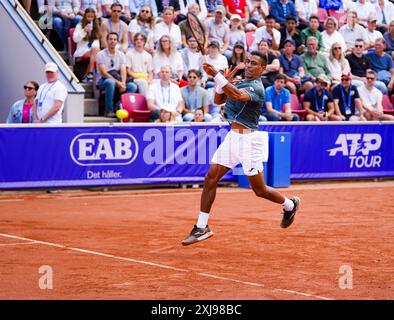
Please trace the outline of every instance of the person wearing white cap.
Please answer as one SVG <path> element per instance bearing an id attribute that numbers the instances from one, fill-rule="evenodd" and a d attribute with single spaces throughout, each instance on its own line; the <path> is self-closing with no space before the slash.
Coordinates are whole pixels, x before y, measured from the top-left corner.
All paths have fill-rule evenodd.
<path id="1" fill-rule="evenodd" d="M 241 41 L 244 45 L 245 49 L 246 47 L 246 36 L 245 32 L 242 27 L 242 19 L 240 15 L 238 14 L 233 14 L 230 19 L 230 32 L 229 45 L 226 51 L 223 53 L 226 57 L 228 59 L 231 57 L 234 46 L 238 41 Z"/>
<path id="2" fill-rule="evenodd" d="M 36 100 L 33 106 L 33 118 L 35 123 L 62 123 L 62 112 L 64 107 L 64 103 L 66 99 L 68 94 L 67 89 L 58 79 L 58 66 L 52 62 L 48 62 L 45 66 L 45 71 L 47 82 L 41 85 L 37 91 Z"/>
<path id="3" fill-rule="evenodd" d="M 226 11 L 223 5 L 217 5 L 214 18 L 209 20 L 206 25 L 208 32 L 208 39 L 209 43 L 215 40 L 219 43 L 220 47 L 220 51 L 221 53 L 226 51 L 229 45 L 230 31 L 229 26 L 223 21 L 226 15 Z"/>

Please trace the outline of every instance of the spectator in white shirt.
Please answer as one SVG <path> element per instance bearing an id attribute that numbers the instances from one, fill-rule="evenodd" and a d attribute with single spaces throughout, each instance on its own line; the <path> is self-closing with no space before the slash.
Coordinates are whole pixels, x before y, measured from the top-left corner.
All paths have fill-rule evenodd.
<path id="1" fill-rule="evenodd" d="M 247 2 L 250 14 L 250 18 L 249 22 L 253 24 L 257 27 L 261 27 L 265 25 L 265 19 L 269 14 L 269 8 L 268 4 L 266 0 L 247 0 Z"/>
<path id="2" fill-rule="evenodd" d="M 355 40 L 360 38 L 364 40 L 365 44 L 366 43 L 368 42 L 365 28 L 358 24 L 358 16 L 356 11 L 351 11 L 348 13 L 347 24 L 343 25 L 339 30 L 339 32 L 342 36 L 346 44 L 348 53 L 352 52 L 354 48 Z"/>
<path id="3" fill-rule="evenodd" d="M 331 48 L 334 42 L 339 42 L 341 45 L 343 52 L 347 52 L 347 47 L 345 42 L 341 34 L 336 30 L 338 26 L 338 24 L 337 20 L 333 17 L 328 17 L 324 23 L 325 30 L 322 33 L 322 37 L 324 48 L 322 51 L 328 58 L 328 56 Z"/>
<path id="4" fill-rule="evenodd" d="M 62 114 L 64 107 L 64 103 L 67 97 L 68 92 L 66 87 L 58 79 L 58 66 L 52 62 L 48 62 L 45 67 L 45 71 L 47 82 L 41 85 L 38 90 L 36 97 L 36 101 L 33 105 L 33 118 L 35 123 L 62 123 Z"/>
<path id="5" fill-rule="evenodd" d="M 199 7 L 199 14 L 196 16 L 198 17 L 200 21 L 204 21 L 206 19 L 208 12 L 207 13 L 207 8 L 205 2 L 205 0 L 179 0 L 180 8 L 180 13 L 184 15 L 186 15 L 188 11 L 188 7 L 192 4 L 197 4 Z"/>
<path id="6" fill-rule="evenodd" d="M 295 0 L 295 5 L 296 9 L 299 19 L 299 23 L 303 25 L 304 26 L 308 26 L 309 24 L 309 19 L 311 15 L 317 15 L 318 11 L 317 4 L 315 0 Z"/>
<path id="7" fill-rule="evenodd" d="M 245 48 L 246 46 L 246 36 L 242 26 L 242 18 L 237 14 L 233 14 L 230 19 L 230 40 L 229 45 L 227 49 L 223 54 L 229 59 L 232 55 L 233 49 L 235 44 L 239 41 L 241 41 L 244 45 Z"/>
<path id="8" fill-rule="evenodd" d="M 376 16 L 371 16 L 368 21 L 368 27 L 366 31 L 367 37 L 367 43 L 366 47 L 369 48 L 373 48 L 375 44 L 376 39 L 381 38 L 383 38 L 383 36 L 381 32 L 376 30 L 377 24 L 377 20 Z"/>
<path id="9" fill-rule="evenodd" d="M 153 16 L 156 17 L 158 16 L 157 7 L 155 0 L 129 0 L 129 7 L 132 17 L 133 15 L 136 16 L 141 11 L 142 7 L 147 6 L 150 8 Z"/>
<path id="10" fill-rule="evenodd" d="M 226 57 L 222 54 L 220 52 L 220 45 L 218 41 L 212 40 L 208 46 L 208 53 L 206 56 L 206 62 L 214 66 L 216 70 L 221 71 L 223 71 L 228 68 L 228 61 Z M 210 88 L 214 87 L 214 80 L 206 75 L 204 76 L 207 77 L 206 87 L 207 89 Z"/>
<path id="11" fill-rule="evenodd" d="M 140 32 L 144 33 L 147 39 L 145 46 L 145 50 L 152 54 L 153 54 L 154 44 L 154 36 L 153 38 L 155 23 L 155 16 L 154 16 L 151 8 L 147 5 L 143 5 L 140 10 L 137 16 L 132 20 L 128 26 L 128 37 L 130 41 L 130 45 L 131 49 L 134 45 L 134 41 L 133 40 L 136 33 Z"/>
<path id="12" fill-rule="evenodd" d="M 175 16 L 173 7 L 168 7 L 164 9 L 163 14 L 163 20 L 155 25 L 154 34 L 154 42 L 157 43 L 162 36 L 165 35 L 171 35 L 172 38 L 176 47 L 181 46 L 182 42 L 181 33 L 179 26 L 174 23 Z"/>
<path id="13" fill-rule="evenodd" d="M 375 6 L 377 22 L 377 27 L 380 32 L 383 33 L 387 32 L 389 27 L 390 22 L 394 20 L 394 4 L 391 2 L 387 0 L 377 0 L 374 6 Z"/>
<path id="14" fill-rule="evenodd" d="M 365 0 L 358 0 L 357 2 L 353 3 L 353 8 L 352 10 L 356 11 L 358 15 L 358 20 L 361 25 L 365 27 L 367 27 L 367 22 L 370 16 L 375 15 L 376 15 L 376 11 L 374 7 L 369 1 Z"/>
<path id="15" fill-rule="evenodd" d="M 276 29 L 275 28 L 275 23 L 276 23 L 275 19 L 272 15 L 268 15 L 265 20 L 266 25 L 257 29 L 255 33 L 255 37 L 252 44 L 250 49 L 251 51 L 256 50 L 258 50 L 258 45 L 261 41 L 262 40 L 267 40 L 268 43 L 272 51 L 276 51 L 279 50 L 279 47 L 281 39 L 281 33 Z"/>
<path id="16" fill-rule="evenodd" d="M 332 85 L 331 89 L 337 85 L 341 83 L 341 78 L 342 74 L 350 74 L 350 66 L 348 60 L 346 59 L 339 42 L 335 42 L 331 48 L 327 65 L 332 77 L 331 84 Z"/>
<path id="17" fill-rule="evenodd" d="M 187 78 L 189 70 L 197 70 L 202 74 L 203 74 L 203 70 L 202 66 L 203 62 L 203 57 L 198 47 L 198 45 L 196 40 L 192 35 L 187 41 L 188 45 L 189 46 L 181 50 L 181 53 L 184 65 L 184 78 Z M 206 79 L 203 78 L 201 81 L 201 84 L 204 88 Z"/>

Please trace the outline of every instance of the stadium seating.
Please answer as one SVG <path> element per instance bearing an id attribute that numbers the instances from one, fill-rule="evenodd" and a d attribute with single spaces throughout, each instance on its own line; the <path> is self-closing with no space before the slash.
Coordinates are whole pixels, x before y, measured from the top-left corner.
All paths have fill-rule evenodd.
<path id="1" fill-rule="evenodd" d="M 130 120 L 133 122 L 149 122 L 151 114 L 151 111 L 147 107 L 147 102 L 145 96 L 141 94 L 135 93 L 123 93 L 121 97 L 122 108 L 128 111 L 130 117 L 123 119 L 123 122 L 129 122 Z"/>
<path id="2" fill-rule="evenodd" d="M 388 95 L 383 95 L 383 99 L 382 103 L 383 107 L 383 111 L 384 113 L 394 115 L 394 110 L 393 105 Z M 392 95 L 391 97 L 393 100 L 394 96 L 394 95 Z"/>
<path id="3" fill-rule="evenodd" d="M 307 113 L 307 111 L 302 109 L 302 103 L 301 105 L 298 98 L 296 94 L 291 94 L 291 107 L 292 113 L 298 114 L 301 120 L 304 120 Z"/>

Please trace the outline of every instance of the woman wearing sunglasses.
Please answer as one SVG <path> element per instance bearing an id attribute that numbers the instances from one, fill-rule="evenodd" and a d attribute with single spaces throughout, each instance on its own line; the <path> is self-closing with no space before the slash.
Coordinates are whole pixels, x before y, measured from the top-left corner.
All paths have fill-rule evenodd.
<path id="1" fill-rule="evenodd" d="M 17 101 L 13 104 L 11 108 L 7 119 L 7 123 L 33 123 L 33 114 L 32 109 L 33 103 L 39 87 L 38 83 L 34 81 L 28 81 L 24 86 L 24 92 L 25 98 Z"/>

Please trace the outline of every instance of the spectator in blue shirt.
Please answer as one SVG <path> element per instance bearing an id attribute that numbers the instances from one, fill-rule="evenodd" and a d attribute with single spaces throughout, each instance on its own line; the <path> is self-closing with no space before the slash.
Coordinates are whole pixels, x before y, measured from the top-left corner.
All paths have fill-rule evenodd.
<path id="1" fill-rule="evenodd" d="M 270 10 L 270 14 L 274 16 L 277 22 L 279 22 L 282 26 L 285 25 L 287 15 L 288 16 L 292 16 L 297 17 L 297 22 L 298 20 L 298 16 L 295 7 L 294 3 L 288 0 L 274 0 L 276 1 L 272 3 Z"/>
<path id="2" fill-rule="evenodd" d="M 386 84 L 388 91 L 382 93 L 387 94 L 393 90 L 394 82 L 394 68 L 393 61 L 390 55 L 386 54 L 384 51 L 386 47 L 386 41 L 382 38 L 378 38 L 375 42 L 375 52 L 370 52 L 366 54 L 366 58 L 370 61 L 371 68 L 377 73 L 377 80 L 382 82 Z"/>
<path id="3" fill-rule="evenodd" d="M 263 114 L 267 119 L 269 121 L 300 121 L 299 115 L 291 113 L 290 95 L 290 91 L 285 88 L 286 82 L 286 77 L 280 74 L 276 76 L 274 85 L 266 89 L 265 94 L 265 106 L 262 107 Z"/>

